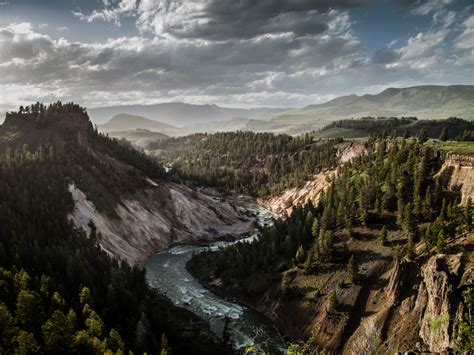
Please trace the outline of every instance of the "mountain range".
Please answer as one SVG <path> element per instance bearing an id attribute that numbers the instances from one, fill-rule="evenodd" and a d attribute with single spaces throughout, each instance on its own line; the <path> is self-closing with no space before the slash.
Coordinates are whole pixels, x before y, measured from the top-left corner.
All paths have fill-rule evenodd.
<path id="1" fill-rule="evenodd" d="M 401 88 L 389 88 L 376 95 L 352 95 L 342 96 L 322 104 L 312 105 L 292 110 L 275 108 L 245 109 L 226 108 L 213 105 L 195 105 L 180 103 L 169 103 L 154 105 L 136 105 L 95 108 L 88 110 L 92 120 L 98 124 L 112 118 L 104 124 L 99 125 L 99 129 L 106 132 L 123 130 L 144 129 L 161 132 L 173 136 L 201 132 L 233 131 L 237 130 L 259 132 L 268 132 L 297 134 L 319 129 L 336 120 L 371 116 L 400 117 L 416 116 L 420 119 L 443 119 L 454 116 L 474 121 L 474 85 L 436 86 L 432 85 Z"/>
<path id="2" fill-rule="evenodd" d="M 177 102 L 175 103 L 164 103 L 152 105 L 135 105 L 113 106 L 88 109 L 88 112 L 93 122 L 99 124 L 104 123 L 112 117 L 119 114 L 126 114 L 143 116 L 158 121 L 176 126 L 181 126 L 207 122 L 220 121 L 224 121 L 239 117 L 248 118 L 267 117 L 279 113 L 287 111 L 287 108 L 257 108 L 245 109 L 221 107 L 216 105 L 196 105 Z"/>
<path id="3" fill-rule="evenodd" d="M 340 97 L 323 104 L 307 106 L 303 108 L 289 111 L 276 116 L 270 121 L 296 125 L 311 124 L 314 128 L 319 128 L 332 121 L 343 119 L 371 116 L 377 117 L 382 116 L 388 117 L 393 116 L 399 117 L 415 116 L 421 119 L 443 119 L 454 116 L 470 120 L 474 120 L 474 85 L 455 85 L 453 86 L 422 86 L 403 88 L 389 88 L 376 95 L 352 95 Z"/>

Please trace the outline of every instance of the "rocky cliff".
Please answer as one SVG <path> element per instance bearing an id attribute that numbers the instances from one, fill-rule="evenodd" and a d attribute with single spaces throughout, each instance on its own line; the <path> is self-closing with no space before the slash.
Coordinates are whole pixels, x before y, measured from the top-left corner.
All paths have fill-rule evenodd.
<path id="1" fill-rule="evenodd" d="M 76 185 L 72 184 L 69 189 L 74 199 L 75 206 L 70 216 L 71 221 L 79 228 L 83 228 L 90 234 L 92 222 L 100 234 L 98 241 L 101 247 L 111 255 L 119 259 L 124 259 L 130 264 L 138 263 L 155 253 L 165 249 L 172 244 L 183 243 L 196 243 L 205 242 L 242 235 L 252 230 L 254 223 L 254 218 L 245 214 L 243 210 L 232 206 L 226 202 L 218 202 L 208 196 L 181 185 L 169 182 L 164 182 L 157 183 L 149 179 L 149 185 L 134 194 L 123 196 L 115 208 L 117 218 L 111 218 L 98 210 L 94 205 Z"/>
<path id="2" fill-rule="evenodd" d="M 318 203 L 321 192 L 329 186 L 331 179 L 331 177 L 337 174 L 337 168 L 332 169 L 325 169 L 315 174 L 312 180 L 308 181 L 301 187 L 297 187 L 289 189 L 280 194 L 280 195 L 264 199 L 258 199 L 260 204 L 279 214 L 289 214 L 295 206 L 307 204 L 310 201 L 314 203 Z M 337 152 L 339 164 L 342 164 L 364 153 L 365 149 L 364 145 L 353 142 L 349 143 L 345 142 L 340 144 Z"/>
<path id="3" fill-rule="evenodd" d="M 445 161 L 439 173 L 440 176 L 447 179 L 448 185 L 451 190 L 459 191 L 461 194 L 461 205 L 466 206 L 468 199 L 474 200 L 474 157 L 457 154 L 448 154 L 445 159 Z"/>

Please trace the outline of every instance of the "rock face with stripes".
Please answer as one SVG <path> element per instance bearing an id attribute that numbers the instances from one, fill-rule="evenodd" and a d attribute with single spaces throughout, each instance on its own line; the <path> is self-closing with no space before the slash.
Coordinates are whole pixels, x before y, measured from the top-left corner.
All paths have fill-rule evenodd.
<path id="1" fill-rule="evenodd" d="M 460 205 L 465 206 L 470 198 L 474 202 L 474 157 L 470 156 L 455 154 L 448 154 L 443 165 L 438 174 L 442 178 L 446 179 L 447 184 L 452 191 L 459 191 L 461 195 Z"/>
<path id="2" fill-rule="evenodd" d="M 115 208 L 117 218 L 112 218 L 100 212 L 79 188 L 74 185 L 70 185 L 69 190 L 73 197 L 75 206 L 69 217 L 76 227 L 81 228 L 90 233 L 92 223 L 97 228 L 99 245 L 108 253 L 118 259 L 122 259 L 132 265 L 143 261 L 148 257 L 159 251 L 163 250 L 174 244 L 187 243 L 194 244 L 242 236 L 253 230 L 255 219 L 247 214 L 241 209 L 226 202 L 217 201 L 208 196 L 182 185 L 169 182 L 156 183 L 149 180 L 150 185 L 130 195 L 123 195 Z"/>

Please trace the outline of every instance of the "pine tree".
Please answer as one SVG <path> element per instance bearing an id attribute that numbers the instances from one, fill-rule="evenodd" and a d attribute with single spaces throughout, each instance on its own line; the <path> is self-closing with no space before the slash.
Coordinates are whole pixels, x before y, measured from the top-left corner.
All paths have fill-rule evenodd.
<path id="1" fill-rule="evenodd" d="M 306 259 L 306 253 L 302 245 L 300 245 L 296 253 L 295 258 L 297 263 L 299 264 L 305 261 Z"/>
<path id="2" fill-rule="evenodd" d="M 358 268 L 355 262 L 354 257 L 353 255 L 352 255 L 348 262 L 347 267 L 348 281 L 351 283 L 353 283 L 357 281 L 358 277 Z"/>
<path id="3" fill-rule="evenodd" d="M 445 221 L 447 216 L 447 207 L 446 198 L 443 198 L 442 203 L 442 205 L 439 216 L 441 220 L 441 221 Z"/>
<path id="4" fill-rule="evenodd" d="M 425 128 L 422 128 L 419 132 L 417 138 L 418 140 L 422 145 L 425 141 L 426 143 L 427 137 L 427 132 Z"/>
<path id="5" fill-rule="evenodd" d="M 444 228 L 441 228 L 441 229 L 438 234 L 436 244 L 436 251 L 439 253 L 443 253 L 446 245 L 446 234 Z"/>
<path id="6" fill-rule="evenodd" d="M 319 223 L 317 219 L 315 217 L 311 230 L 312 234 L 315 239 L 317 239 L 319 236 Z"/>
<path id="7" fill-rule="evenodd" d="M 330 294 L 328 301 L 328 306 L 327 311 L 330 313 L 335 311 L 337 307 L 338 303 L 337 294 L 335 290 L 333 290 Z"/>
<path id="8" fill-rule="evenodd" d="M 447 140 L 447 131 L 446 127 L 443 127 L 443 128 L 440 134 L 439 139 L 439 140 L 444 142 L 445 141 Z"/>
<path id="9" fill-rule="evenodd" d="M 338 226 L 342 226 L 343 225 L 345 221 L 345 217 L 346 213 L 345 214 L 345 209 L 342 203 L 339 203 L 337 210 L 336 218 L 336 222 Z"/>
<path id="10" fill-rule="evenodd" d="M 432 233 L 431 224 L 428 224 L 428 225 L 424 233 L 424 237 L 423 238 L 425 242 L 425 243 L 429 244 L 433 244 L 432 237 Z"/>
<path id="11" fill-rule="evenodd" d="M 351 220 L 348 218 L 346 218 L 345 225 L 345 230 L 347 238 L 351 239 L 352 238 L 354 237 L 354 232 Z"/>
<path id="12" fill-rule="evenodd" d="M 384 225 L 380 231 L 379 236 L 379 238 L 381 245 L 385 246 L 387 243 L 388 232 L 386 226 Z"/>

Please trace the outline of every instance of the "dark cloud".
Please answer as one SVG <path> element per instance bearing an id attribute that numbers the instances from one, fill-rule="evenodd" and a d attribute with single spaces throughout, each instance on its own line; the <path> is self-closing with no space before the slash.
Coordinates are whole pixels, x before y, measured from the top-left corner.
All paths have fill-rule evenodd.
<path id="1" fill-rule="evenodd" d="M 374 63 L 383 64 L 387 64 L 392 63 L 396 61 L 400 58 L 400 54 L 393 50 L 394 49 L 387 48 L 383 48 L 378 50 L 373 54 L 372 60 Z"/>
<path id="2" fill-rule="evenodd" d="M 209 0 L 203 10 L 198 14 L 193 15 L 194 20 L 183 23 L 178 21 L 166 26 L 165 30 L 176 37 L 197 38 L 216 40 L 237 39 L 246 39 L 265 34 L 284 33 L 290 32 L 297 36 L 313 35 L 322 33 L 328 29 L 329 13 L 330 9 L 344 9 L 352 7 L 368 5 L 376 0 L 257 0 L 242 0 L 238 1 L 230 0 Z"/>

